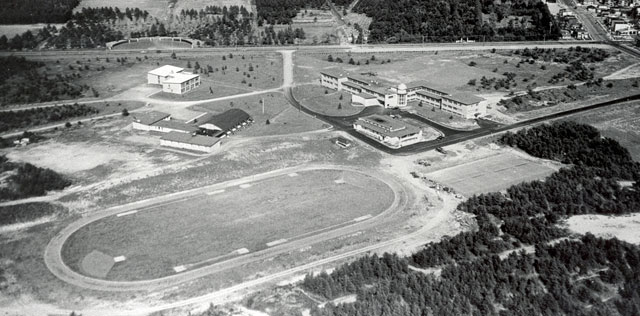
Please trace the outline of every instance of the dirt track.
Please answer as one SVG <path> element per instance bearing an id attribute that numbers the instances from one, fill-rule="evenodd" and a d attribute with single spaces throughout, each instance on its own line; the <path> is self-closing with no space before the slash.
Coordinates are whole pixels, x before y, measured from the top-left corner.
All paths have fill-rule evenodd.
<path id="1" fill-rule="evenodd" d="M 360 230 L 376 226 L 383 219 L 393 216 L 395 212 L 404 208 L 413 197 L 392 176 L 374 171 L 364 171 L 356 168 L 330 165 L 309 165 L 282 169 L 199 188 L 158 197 L 111 208 L 95 215 L 83 218 L 71 224 L 54 237 L 45 250 L 44 258 L 47 266 L 52 273 L 65 282 L 84 288 L 103 291 L 149 291 L 164 288 L 199 278 L 211 274 L 220 272 L 240 265 L 267 259 L 279 254 L 301 248 L 308 245 L 331 239 Z M 151 205 L 161 204 L 170 201 L 185 199 L 193 195 L 250 182 L 291 173 L 319 169 L 333 169 L 357 172 L 372 176 L 385 183 L 394 191 L 395 197 L 391 206 L 378 215 L 367 220 L 299 239 L 263 250 L 234 258 L 207 266 L 178 274 L 153 280 L 126 282 L 109 281 L 96 279 L 84 276 L 72 270 L 64 264 L 61 254 L 62 247 L 67 238 L 77 230 L 87 224 L 105 217 Z"/>

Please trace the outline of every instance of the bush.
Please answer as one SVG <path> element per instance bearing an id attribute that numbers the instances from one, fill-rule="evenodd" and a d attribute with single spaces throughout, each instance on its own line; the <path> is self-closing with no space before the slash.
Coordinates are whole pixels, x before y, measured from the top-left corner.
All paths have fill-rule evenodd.
<path id="1" fill-rule="evenodd" d="M 474 61 L 470 61 L 468 65 L 472 67 L 476 66 L 478 64 Z"/>
<path id="2" fill-rule="evenodd" d="M 121 113 L 123 117 L 125 117 L 129 116 L 129 113 L 127 109 L 125 109 L 127 108 L 123 109 Z"/>

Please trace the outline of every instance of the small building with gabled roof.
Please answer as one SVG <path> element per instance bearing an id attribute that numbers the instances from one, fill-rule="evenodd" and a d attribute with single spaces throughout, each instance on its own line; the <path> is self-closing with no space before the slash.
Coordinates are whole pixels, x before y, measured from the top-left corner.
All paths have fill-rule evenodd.
<path id="1" fill-rule="evenodd" d="M 198 126 L 203 129 L 209 131 L 215 135 L 223 137 L 224 136 L 232 133 L 253 121 L 250 115 L 241 109 L 231 109 L 219 114 L 215 114 L 209 113 L 204 115 L 198 119 Z"/>
<path id="2" fill-rule="evenodd" d="M 140 113 L 136 113 L 132 115 L 133 121 L 132 126 L 134 129 L 148 131 L 152 130 L 151 126 L 156 123 L 162 121 L 168 121 L 170 118 L 170 114 L 162 112 L 156 111 L 150 111 L 148 112 Z"/>

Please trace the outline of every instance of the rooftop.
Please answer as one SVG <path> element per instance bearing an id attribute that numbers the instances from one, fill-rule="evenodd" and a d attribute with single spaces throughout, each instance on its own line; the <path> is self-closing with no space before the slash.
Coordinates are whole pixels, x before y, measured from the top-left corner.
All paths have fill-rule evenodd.
<path id="1" fill-rule="evenodd" d="M 210 147 L 214 145 L 220 141 L 218 138 L 199 135 L 193 135 L 185 133 L 177 132 L 170 132 L 166 134 L 160 139 L 164 140 L 183 143 L 201 146 Z"/>
<path id="2" fill-rule="evenodd" d="M 420 90 L 416 92 L 416 94 L 421 95 L 422 95 L 438 100 L 442 99 L 442 96 L 438 95 L 428 92 Z"/>
<path id="3" fill-rule="evenodd" d="M 349 74 L 345 71 L 343 71 L 339 69 L 335 69 L 331 68 L 332 69 L 328 69 L 320 71 L 320 73 L 331 77 L 338 78 L 343 78 L 348 76 Z"/>
<path id="4" fill-rule="evenodd" d="M 461 103 L 467 105 L 478 103 L 482 101 L 485 101 L 486 99 L 477 96 L 473 94 L 464 92 L 460 92 L 446 97 L 445 98 Z"/>
<path id="5" fill-rule="evenodd" d="M 172 74 L 178 73 L 184 70 L 183 68 L 178 67 L 170 65 L 165 65 L 158 68 L 152 70 L 148 72 L 150 74 L 164 77 L 168 76 Z"/>
<path id="6" fill-rule="evenodd" d="M 402 137 L 415 134 L 421 130 L 417 127 L 409 124 L 399 120 L 380 115 L 370 115 L 372 116 L 363 117 L 356 120 L 356 124 L 358 124 L 376 132 L 382 135 L 393 137 Z"/>
<path id="7" fill-rule="evenodd" d="M 169 114 L 157 111 L 149 111 L 151 112 L 137 113 L 133 115 L 132 114 L 133 119 L 138 123 L 145 125 L 151 125 L 157 122 L 165 119 L 171 115 Z"/>
<path id="8" fill-rule="evenodd" d="M 194 78 L 196 78 L 200 75 L 188 73 L 176 73 L 169 76 L 169 79 L 165 80 L 164 83 L 183 83 Z"/>
<path id="9" fill-rule="evenodd" d="M 239 109 L 231 109 L 219 114 L 206 114 L 197 120 L 201 126 L 202 125 L 209 123 L 214 125 L 223 131 L 229 130 L 235 127 L 239 124 L 248 120 L 252 117 L 244 111 Z"/>
<path id="10" fill-rule="evenodd" d="M 198 131 L 199 129 L 198 127 L 193 125 L 187 124 L 186 123 L 174 120 L 161 120 L 152 125 L 157 126 L 178 130 L 185 131 L 190 133 L 194 133 Z"/>
<path id="11" fill-rule="evenodd" d="M 417 81 L 411 82 L 407 85 L 408 89 L 413 89 L 423 87 L 421 88 L 426 88 L 437 91 L 443 94 L 449 94 L 449 92 L 444 88 L 432 83 L 426 81 L 420 80 L 422 81 Z"/>

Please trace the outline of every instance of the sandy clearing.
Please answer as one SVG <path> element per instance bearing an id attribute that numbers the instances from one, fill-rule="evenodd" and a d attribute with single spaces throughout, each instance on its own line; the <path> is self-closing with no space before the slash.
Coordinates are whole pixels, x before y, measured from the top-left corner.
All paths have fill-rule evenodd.
<path id="1" fill-rule="evenodd" d="M 40 144 L 19 149 L 13 150 L 6 155 L 10 159 L 16 161 L 28 162 L 37 166 L 49 168 L 62 173 L 72 173 L 92 169 L 101 165 L 107 164 L 113 161 L 140 161 L 145 158 L 141 155 L 125 151 L 124 148 L 117 146 L 101 145 L 82 142 L 69 144 L 61 143 L 54 141 L 50 141 Z"/>
<path id="2" fill-rule="evenodd" d="M 570 217 L 566 221 L 568 228 L 572 231 L 582 234 L 589 232 L 599 237 L 606 238 L 610 238 L 615 237 L 621 240 L 636 244 L 640 244 L 640 213 L 627 214 L 629 215 L 615 216 L 597 215 L 593 214 L 587 215 L 578 215 Z"/>
<path id="3" fill-rule="evenodd" d="M 627 79 L 640 77 L 640 63 L 636 63 L 629 66 L 619 70 L 603 78 L 605 80 Z"/>

